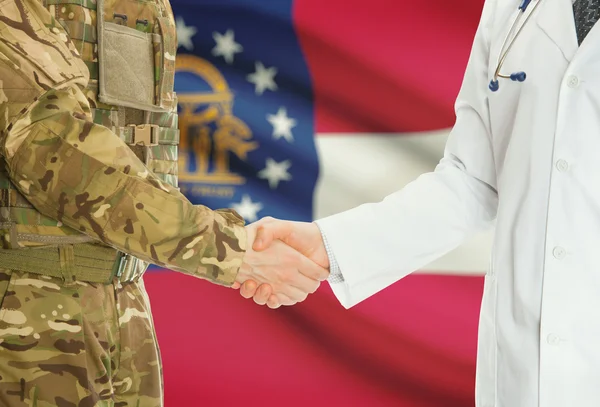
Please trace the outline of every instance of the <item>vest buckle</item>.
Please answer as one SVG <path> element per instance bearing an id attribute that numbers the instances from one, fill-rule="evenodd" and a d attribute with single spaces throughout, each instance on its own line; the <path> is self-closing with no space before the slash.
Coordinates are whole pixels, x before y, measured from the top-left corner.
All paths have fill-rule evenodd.
<path id="1" fill-rule="evenodd" d="M 158 136 L 159 126 L 152 124 L 145 124 L 141 125 L 128 125 L 133 128 L 132 140 L 132 144 L 135 145 L 141 144 L 147 147 L 154 146 L 158 145 Z"/>
<path id="2" fill-rule="evenodd" d="M 125 283 L 136 281 L 141 275 L 140 270 L 137 269 L 140 264 L 139 259 L 124 252 L 118 251 L 113 268 L 112 278 L 117 278 L 120 282 Z"/>
<path id="3" fill-rule="evenodd" d="M 121 275 L 122 275 L 127 263 L 127 254 L 120 251 L 118 251 L 117 254 L 113 267 L 113 270 L 112 277 L 116 277 L 116 278 L 120 279 Z"/>

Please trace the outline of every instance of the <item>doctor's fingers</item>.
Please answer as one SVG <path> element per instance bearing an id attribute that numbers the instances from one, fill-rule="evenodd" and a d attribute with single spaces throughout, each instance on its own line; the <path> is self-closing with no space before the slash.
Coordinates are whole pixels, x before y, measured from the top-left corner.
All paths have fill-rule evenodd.
<path id="1" fill-rule="evenodd" d="M 305 276 L 313 280 L 321 281 L 325 281 L 329 276 L 329 270 L 322 267 L 313 261 L 297 251 L 298 261 L 298 268 L 301 273 Z"/>
<path id="2" fill-rule="evenodd" d="M 286 269 L 280 277 L 281 281 L 276 285 L 280 294 L 285 290 L 290 288 L 288 286 L 293 287 L 306 294 L 312 294 L 318 289 L 321 281 L 313 280 L 305 276 L 297 270 Z M 251 279 L 244 281 L 240 288 L 240 292 L 241 296 L 247 299 L 253 298 L 254 302 L 260 305 L 265 305 L 274 292 L 273 287 L 268 283 L 258 283 Z M 292 289 L 293 296 L 296 301 L 300 301 L 306 298 L 306 296 L 297 296 L 298 292 Z M 294 305 L 288 304 L 283 301 L 279 301 L 280 305 Z"/>
<path id="3" fill-rule="evenodd" d="M 269 217 L 266 217 L 257 222 L 257 232 L 253 244 L 253 249 L 256 251 L 262 251 L 269 247 L 274 240 L 280 239 L 282 240 L 289 236 L 294 231 L 294 224 L 291 222 L 281 220 Z"/>
<path id="4" fill-rule="evenodd" d="M 288 285 L 284 285 L 278 289 L 274 289 L 274 295 L 278 298 L 280 305 L 293 305 L 297 303 L 302 302 L 307 298 L 309 294 L 305 291 L 294 286 Z"/>
<path id="5" fill-rule="evenodd" d="M 300 269 L 292 270 L 293 269 L 288 269 L 280 276 L 282 285 L 272 285 L 275 294 L 282 293 L 286 294 L 293 299 L 298 300 L 298 298 L 290 295 L 285 291 L 285 287 L 288 286 L 292 287 L 301 291 L 308 295 L 314 293 L 319 287 L 321 282 L 304 275 Z"/>

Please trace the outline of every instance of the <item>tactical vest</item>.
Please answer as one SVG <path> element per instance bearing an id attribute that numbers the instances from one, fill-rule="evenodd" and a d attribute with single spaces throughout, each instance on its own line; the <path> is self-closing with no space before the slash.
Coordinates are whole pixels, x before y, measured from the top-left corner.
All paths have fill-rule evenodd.
<path id="1" fill-rule="evenodd" d="M 92 109 L 94 122 L 108 128 L 129 145 L 139 158 L 161 179 L 177 188 L 177 168 L 179 135 L 176 96 L 174 91 L 175 57 L 177 48 L 175 24 L 171 8 L 167 0 L 44 0 L 44 6 L 65 29 L 89 69 L 90 80 L 85 92 Z M 9 180 L 4 163 L 0 163 L 0 240 L 3 249 L 13 249 L 37 247 L 37 250 L 0 250 L 0 266 L 37 272 L 42 268 L 42 274 L 62 276 L 74 266 L 85 266 L 85 259 L 92 259 L 93 263 L 104 262 L 106 268 L 113 267 L 116 274 L 126 273 L 131 277 L 140 276 L 147 267 L 146 263 L 110 248 L 93 243 L 93 239 L 38 212 L 16 189 Z M 73 276 L 82 280 L 95 281 L 89 274 Z M 65 266 L 65 259 L 75 259 L 70 266 Z M 98 272 L 98 279 L 105 280 L 105 273 Z"/>

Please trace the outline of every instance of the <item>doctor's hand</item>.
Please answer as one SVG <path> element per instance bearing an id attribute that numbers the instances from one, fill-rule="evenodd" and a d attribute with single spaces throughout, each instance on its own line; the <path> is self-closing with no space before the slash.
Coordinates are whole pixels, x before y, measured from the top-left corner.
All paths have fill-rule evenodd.
<path id="1" fill-rule="evenodd" d="M 258 230 L 254 241 L 252 249 L 258 252 L 266 251 L 274 245 L 280 244 L 279 240 L 293 248 L 327 271 L 328 276 L 329 262 L 320 231 L 317 225 L 313 223 L 286 221 L 267 217 L 250 225 Z M 280 295 L 270 284 L 254 280 L 250 278 L 242 284 L 240 292 L 244 298 L 253 298 L 257 304 L 266 304 L 271 308 L 277 308 L 283 305 L 288 305 L 285 296 Z"/>
<path id="2" fill-rule="evenodd" d="M 251 224 L 246 227 L 248 247 L 243 259 L 243 263 L 238 273 L 234 287 L 250 282 L 257 286 L 261 284 L 269 287 L 269 296 L 276 296 L 279 305 L 293 305 L 306 299 L 307 295 L 316 291 L 322 281 L 326 280 L 329 274 L 327 269 L 317 264 L 289 246 L 280 241 L 266 240 L 270 235 L 262 232 L 260 242 L 264 241 L 269 243 L 256 246 L 261 250 L 255 250 L 251 245 L 256 243 L 258 224 Z M 260 301 L 259 297 L 255 301 L 260 304 L 264 304 L 268 300 Z"/>

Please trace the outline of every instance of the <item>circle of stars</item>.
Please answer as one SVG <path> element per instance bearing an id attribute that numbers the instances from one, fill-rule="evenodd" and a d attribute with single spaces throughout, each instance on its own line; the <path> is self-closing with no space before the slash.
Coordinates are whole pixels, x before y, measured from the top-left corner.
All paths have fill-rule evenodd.
<path id="1" fill-rule="evenodd" d="M 233 64 L 236 56 L 244 51 L 243 46 L 235 40 L 235 33 L 233 29 L 228 29 L 223 33 L 213 32 L 212 37 L 215 43 L 210 53 L 215 57 L 222 57 L 227 64 Z M 277 67 L 267 67 L 260 61 L 255 61 L 255 71 L 246 76 L 247 81 L 254 85 L 255 94 L 261 96 L 267 91 L 275 92 L 279 89 L 275 79 L 278 72 Z M 257 178 L 266 180 L 271 190 L 276 190 L 281 182 L 293 180 L 288 170 L 293 166 L 290 159 L 279 162 L 268 156 L 265 163 L 265 168 L 257 173 Z M 281 106 L 276 113 L 267 115 L 266 120 L 273 128 L 272 136 L 274 140 L 282 139 L 291 144 L 294 140 L 292 130 L 297 124 L 296 119 L 288 116 L 287 109 Z M 250 222 L 258 221 L 258 213 L 264 208 L 261 202 L 253 202 L 249 194 L 244 194 L 240 202 L 230 204 L 231 208 L 235 210 L 245 219 Z M 187 26 L 182 16 L 177 16 L 176 23 L 178 46 L 190 51 L 194 51 L 194 43 L 193 38 L 197 33 L 197 29 L 193 26 Z"/>

